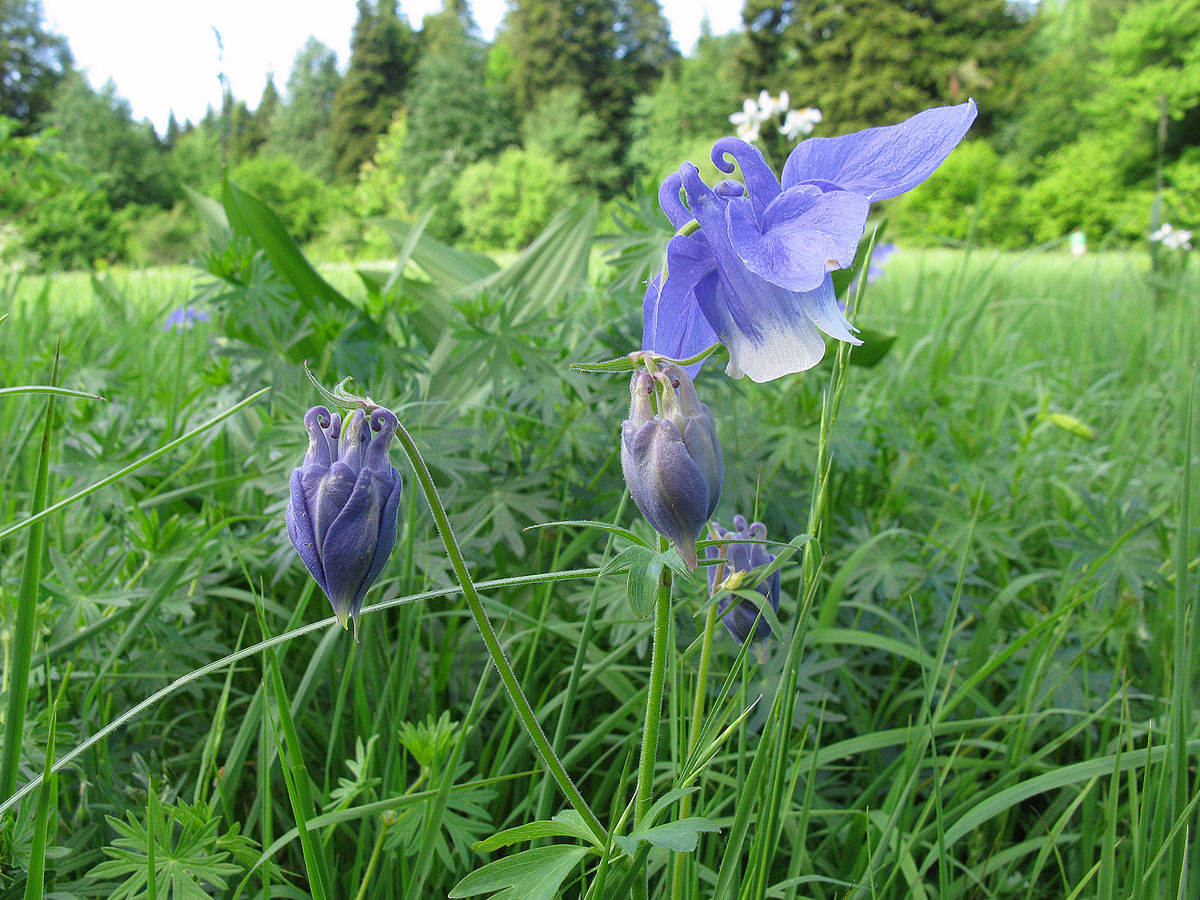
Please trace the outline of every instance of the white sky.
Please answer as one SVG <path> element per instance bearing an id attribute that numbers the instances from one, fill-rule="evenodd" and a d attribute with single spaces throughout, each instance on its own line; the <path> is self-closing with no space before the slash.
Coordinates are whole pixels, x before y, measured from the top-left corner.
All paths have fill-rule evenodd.
<path id="1" fill-rule="evenodd" d="M 130 101 L 135 119 L 149 118 L 162 133 L 172 109 L 179 121 L 201 119 L 208 105 L 219 108 L 221 98 L 218 74 L 222 69 L 213 28 L 220 32 L 224 48 L 223 67 L 236 96 L 256 105 L 268 72 L 273 72 L 281 92 L 297 51 L 311 34 L 336 50 L 343 71 L 348 60 L 350 34 L 356 15 L 355 0 L 109 0 L 43 0 L 46 23 L 52 31 L 66 35 L 78 65 L 96 88 L 112 78 L 120 95 Z M 714 33 L 724 33 L 740 26 L 741 0 L 660 0 L 677 44 L 686 53 L 693 48 L 703 16 L 708 13 Z M 491 39 L 505 11 L 505 0 L 472 0 L 473 12 L 486 38 Z M 400 0 L 400 8 L 418 28 L 424 15 L 442 8 L 442 0 Z"/>

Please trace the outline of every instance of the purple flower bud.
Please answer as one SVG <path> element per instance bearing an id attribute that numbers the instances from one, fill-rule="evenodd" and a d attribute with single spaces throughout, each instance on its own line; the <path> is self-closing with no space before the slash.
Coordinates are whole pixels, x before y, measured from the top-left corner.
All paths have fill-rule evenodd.
<path id="1" fill-rule="evenodd" d="M 337 618 L 344 628 L 352 617 L 357 641 L 358 617 L 365 594 L 380 574 L 395 544 L 401 483 L 400 473 L 390 464 L 389 449 L 399 423 L 395 415 L 385 408 L 375 408 L 368 418 L 361 409 L 354 412 L 342 428 L 341 416 L 320 405 L 309 410 L 303 419 L 311 441 L 302 465 L 292 471 L 286 521 L 290 538 L 305 565 L 329 599 Z"/>
<path id="2" fill-rule="evenodd" d="M 672 542 L 691 570 L 697 566 L 696 539 L 717 507 L 723 478 L 723 459 L 711 410 L 698 399 L 690 379 L 684 369 L 673 365 L 654 375 L 644 372 L 634 375 L 631 382 L 631 402 L 629 418 L 622 425 L 621 461 L 625 480 L 639 509 L 657 532 Z M 659 414 L 655 414 L 651 399 L 658 385 Z"/>
<path id="3" fill-rule="evenodd" d="M 724 566 L 707 566 L 710 591 L 715 591 L 732 578 L 737 584 L 739 574 L 769 565 L 775 558 L 759 543 L 732 543 L 720 546 L 708 546 L 706 553 L 709 559 L 725 559 Z M 765 617 L 760 617 L 760 609 L 749 601 L 730 596 L 717 601 L 718 614 L 736 642 L 741 645 L 751 638 L 761 663 L 766 642 L 773 633 Z M 743 541 L 763 541 L 767 535 L 765 526 L 758 522 L 748 525 L 744 516 L 738 515 L 733 518 L 734 532 L 729 532 L 714 522 L 714 529 L 719 539 L 729 539 Z M 777 612 L 780 604 L 780 571 L 775 571 L 755 588 L 770 604 L 772 609 Z"/>

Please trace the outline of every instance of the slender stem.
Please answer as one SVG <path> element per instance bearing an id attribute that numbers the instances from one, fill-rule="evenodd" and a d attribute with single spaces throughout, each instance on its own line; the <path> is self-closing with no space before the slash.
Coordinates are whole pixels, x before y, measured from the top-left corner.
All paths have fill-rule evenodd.
<path id="1" fill-rule="evenodd" d="M 11 657 L 12 673 L 6 675 L 8 683 L 6 711 L 4 718 L 4 745 L 0 763 L 0 800 L 8 800 L 16 790 L 21 748 L 23 741 L 32 653 L 37 631 L 37 604 L 42 558 L 45 547 L 45 521 L 38 521 L 29 532 L 16 607 L 15 628 Z M 35 516 L 45 510 L 48 496 L 50 446 L 54 426 L 55 398 L 52 394 L 47 400 L 40 448 L 35 467 L 34 483 L 31 495 L 31 514 Z M 58 358 L 56 353 L 51 384 L 58 382 Z"/>
<path id="2" fill-rule="evenodd" d="M 699 741 L 703 719 L 713 639 L 717 617 L 717 607 L 715 603 L 708 608 L 702 640 L 696 686 L 689 725 L 689 734 L 684 758 L 689 759 Z M 676 853 L 674 861 L 672 896 L 673 900 L 679 900 L 683 896 L 685 872 L 688 858 L 686 854 Z M 680 818 L 684 819 L 690 816 L 692 809 L 692 795 L 688 794 L 680 799 Z M 718 572 L 718 580 L 722 576 Z"/>
<path id="3" fill-rule="evenodd" d="M 560 789 L 599 842 L 604 843 L 608 833 L 576 787 L 552 747 L 523 693 L 483 607 L 428 469 L 418 449 L 404 426 L 398 424 L 397 438 L 409 459 L 429 506 L 456 577 L 489 653 L 510 697 L 516 711 L 548 771 L 558 784 Z"/>
<path id="4" fill-rule="evenodd" d="M 670 568 L 664 567 L 660 579 L 656 608 L 649 683 L 638 777 L 635 796 L 634 813 L 635 827 L 640 824 L 651 806 L 653 780 L 659 735 L 662 701 L 665 677 L 667 645 L 670 628 L 672 577 Z M 638 877 L 635 883 L 635 897 L 645 897 L 648 890 L 645 877 Z M 666 539 L 659 537 L 660 551 L 666 552 L 667 544 Z"/>

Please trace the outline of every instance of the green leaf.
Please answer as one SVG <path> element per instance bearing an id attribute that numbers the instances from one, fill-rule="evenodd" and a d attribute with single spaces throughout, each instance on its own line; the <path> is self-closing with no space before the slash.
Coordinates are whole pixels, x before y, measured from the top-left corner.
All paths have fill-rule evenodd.
<path id="1" fill-rule="evenodd" d="M 564 810 L 549 820 L 540 820 L 504 830 L 472 845 L 472 849 L 485 853 L 520 842 L 549 837 L 575 837 L 594 844 L 596 840 L 575 810 Z"/>
<path id="2" fill-rule="evenodd" d="M 198 192 L 187 185 L 183 185 L 183 191 L 204 225 L 209 238 L 219 238 L 227 235 L 230 230 L 230 223 L 224 208 L 216 200 Z"/>
<path id="3" fill-rule="evenodd" d="M 627 548 L 611 560 L 604 568 L 600 574 L 605 575 L 614 574 L 626 570 L 632 565 L 641 563 L 656 556 L 656 552 L 644 546 L 637 545 Z"/>
<path id="4" fill-rule="evenodd" d="M 860 328 L 858 336 L 864 343 L 854 348 L 849 357 L 850 364 L 864 368 L 872 368 L 880 362 L 891 349 L 898 337 L 895 333 L 876 330 L 869 328 Z"/>
<path id="5" fill-rule="evenodd" d="M 664 563 L 662 554 L 647 552 L 631 559 L 628 574 L 628 600 L 633 614 L 639 618 L 647 618 L 654 609 Z"/>
<path id="6" fill-rule="evenodd" d="M 563 520 L 554 522 L 540 523 L 528 526 L 524 530 L 530 530 L 549 527 L 568 526 L 588 527 L 611 533 L 624 538 L 641 547 L 648 547 L 643 539 L 630 530 L 601 521 L 593 520 Z"/>
<path id="7" fill-rule="evenodd" d="M 521 254 L 507 267 L 471 285 L 468 294 L 495 288 L 514 288 L 526 300 L 517 321 L 530 315 L 561 298 L 570 295 L 585 279 L 598 217 L 598 204 L 590 198 L 559 213 Z"/>
<path id="8" fill-rule="evenodd" d="M 1047 412 L 1040 417 L 1045 420 L 1072 434 L 1090 441 L 1097 441 L 1097 435 L 1094 429 L 1081 420 L 1068 414 L 1057 412 Z"/>
<path id="9" fill-rule="evenodd" d="M 438 285 L 455 294 L 497 272 L 499 268 L 495 262 L 485 255 L 449 246 L 425 234 L 421 234 L 411 250 L 411 259 Z M 384 218 L 373 218 L 367 220 L 385 231 L 399 250 L 403 250 L 415 225 L 401 220 Z"/>
<path id="10" fill-rule="evenodd" d="M 491 900 L 552 900 L 564 880 L 588 853 L 587 848 L 561 844 L 532 849 L 489 863 L 464 878 L 449 893 L 450 900 L 475 896 L 494 891 L 498 891 Z"/>
<path id="11" fill-rule="evenodd" d="M 295 290 L 300 303 L 311 313 L 320 311 L 320 300 L 344 311 L 355 311 L 354 305 L 320 276 L 306 258 L 279 218 L 265 203 L 227 181 L 223 190 L 224 208 L 234 232 L 245 235 L 261 250 L 277 271 Z"/>
<path id="12" fill-rule="evenodd" d="M 614 840 L 628 856 L 634 856 L 638 842 L 644 841 L 656 847 L 677 852 L 693 852 L 698 844 L 699 832 L 719 833 L 720 829 L 716 824 L 702 817 L 689 817 L 680 820 L 653 827 L 644 832 L 636 833 L 627 837 L 615 837 Z"/>

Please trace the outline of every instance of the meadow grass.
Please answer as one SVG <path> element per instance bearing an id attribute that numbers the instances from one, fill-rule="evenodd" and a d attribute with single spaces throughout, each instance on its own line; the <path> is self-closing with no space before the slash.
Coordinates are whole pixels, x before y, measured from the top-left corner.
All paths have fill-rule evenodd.
<path id="1" fill-rule="evenodd" d="M 761 665 L 712 625 L 707 584 L 677 579 L 671 601 L 662 731 L 650 786 L 667 822 L 691 814 L 721 829 L 685 832 L 600 853 L 549 828 L 524 835 L 536 851 L 567 859 L 560 889 L 511 888 L 497 897 L 630 897 L 629 856 L 645 862 L 654 898 L 1145 898 L 1194 896 L 1200 865 L 1189 843 L 1197 825 L 1197 549 L 1195 360 L 1200 333 L 1195 276 L 1157 297 L 1137 255 L 1058 256 L 929 251 L 897 254 L 866 292 L 858 324 L 897 335 L 890 353 L 874 368 L 847 367 L 844 348 L 813 371 L 764 386 L 724 379 L 715 360 L 696 383 L 718 420 L 728 474 L 717 518 L 756 517 L 788 551 L 777 631 Z M 46 383 L 59 340 L 63 386 L 104 395 L 106 402 L 56 397 L 47 454 L 39 454 L 47 397 L 28 393 L 0 398 L 2 687 L 9 698 L 20 640 L 31 640 L 23 737 L 14 759 L 19 815 L 0 828 L 0 896 L 443 898 L 473 870 L 526 846 L 472 848 L 497 831 L 552 817 L 568 805 L 542 766 L 485 653 L 420 492 L 407 471 L 399 540 L 354 644 L 296 559 L 282 526 L 288 475 L 304 454 L 303 410 L 318 401 L 298 367 L 220 336 L 216 321 L 164 332 L 163 317 L 193 291 L 191 270 L 69 275 L 7 284 L 0 340 L 3 385 Z M 605 828 L 629 835 L 650 663 L 652 621 L 630 613 L 624 576 L 598 574 L 627 545 L 620 536 L 582 526 L 526 527 L 565 519 L 610 521 L 651 537 L 625 496 L 615 444 L 628 399 L 625 379 L 570 372 L 568 362 L 617 356 L 637 345 L 641 297 L 593 286 L 523 318 L 514 294 L 464 303 L 434 348 L 375 337 L 359 375 L 364 390 L 396 410 L 427 460 L 487 613 L 548 740 Z M 121 477 L 44 517 L 44 550 L 31 549 L 39 462 L 47 461 L 46 506 L 125 471 Z M 359 279 L 345 267 L 327 276 L 360 303 Z M 454 897 L 504 890 L 486 878 L 463 882 Z M 327 384 L 342 377 L 315 361 Z"/>

